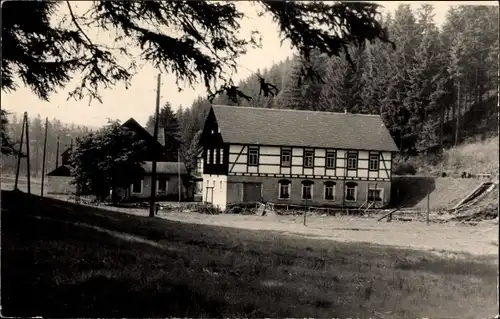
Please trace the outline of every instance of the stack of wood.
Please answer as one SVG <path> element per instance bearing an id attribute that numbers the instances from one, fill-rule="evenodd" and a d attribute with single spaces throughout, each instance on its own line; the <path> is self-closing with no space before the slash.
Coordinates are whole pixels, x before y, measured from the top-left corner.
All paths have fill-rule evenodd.
<path id="1" fill-rule="evenodd" d="M 208 203 L 207 203 L 203 205 L 199 205 L 197 208 L 197 212 L 203 214 L 207 214 L 211 215 L 215 214 L 219 214 L 222 212 L 218 208 Z"/>

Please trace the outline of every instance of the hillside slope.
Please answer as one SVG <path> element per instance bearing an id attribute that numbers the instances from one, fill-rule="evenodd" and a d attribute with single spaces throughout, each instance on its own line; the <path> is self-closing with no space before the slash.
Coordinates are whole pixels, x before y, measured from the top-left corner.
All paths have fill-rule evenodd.
<path id="1" fill-rule="evenodd" d="M 442 155 L 420 155 L 416 157 L 412 157 L 404 161 L 399 158 L 395 158 L 395 175 L 411 175 L 412 171 L 418 175 L 438 177 L 442 176 L 443 171 L 447 177 L 460 178 L 464 172 L 474 175 L 483 174 L 491 174 L 491 179 L 498 179 L 499 169 L 499 135 L 482 140 L 478 138 L 474 140 L 469 140 L 455 147 L 445 150 Z"/>
<path id="2" fill-rule="evenodd" d="M 488 181 L 499 181 L 499 137 L 495 136 L 482 140 L 470 140 L 456 147 L 447 150 L 440 156 L 415 157 L 403 162 L 396 163 L 396 170 L 404 166 L 406 170 L 410 167 L 416 171 L 416 176 L 395 176 L 393 186 L 394 205 L 421 210 L 425 210 L 427 206 L 426 194 L 430 193 L 430 209 L 434 211 L 441 211 L 452 207 L 469 194 L 482 183 Z M 498 187 L 473 204 L 460 211 L 461 214 L 469 214 L 480 215 L 484 212 L 490 212 L 487 214 L 498 214 Z M 460 178 L 464 172 L 471 174 L 473 178 Z M 491 177 L 481 177 L 481 174 L 489 174 Z M 446 177 L 441 177 L 444 172 Z"/>

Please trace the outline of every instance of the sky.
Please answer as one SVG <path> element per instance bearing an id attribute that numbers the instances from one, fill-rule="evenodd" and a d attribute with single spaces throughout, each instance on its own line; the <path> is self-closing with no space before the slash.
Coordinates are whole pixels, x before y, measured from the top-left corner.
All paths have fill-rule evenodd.
<path id="1" fill-rule="evenodd" d="M 20 114 L 27 110 L 29 118 L 40 114 L 42 118 L 46 117 L 59 119 L 64 123 L 71 123 L 95 127 L 99 127 L 105 124 L 108 118 L 117 119 L 123 122 L 132 117 L 144 125 L 149 115 L 153 113 L 155 108 L 157 75 L 158 71 L 151 66 L 147 65 L 134 77 L 128 90 L 122 84 L 110 89 L 101 91 L 103 103 L 94 100 L 90 105 L 88 99 L 77 101 L 67 98 L 71 86 L 52 95 L 49 102 L 42 101 L 20 83 L 19 88 L 14 92 L 1 92 L 1 104 L 7 111 Z M 242 1 L 236 4 L 248 16 L 241 22 L 241 31 L 244 35 L 257 25 L 263 37 L 262 49 L 249 49 L 246 55 L 242 56 L 237 63 L 241 66 L 233 80 L 237 82 L 251 75 L 251 70 L 263 69 L 287 58 L 293 53 L 287 41 L 281 46 L 277 27 L 268 16 L 258 17 L 250 3 Z M 162 74 L 161 97 L 161 103 L 170 102 L 175 110 L 181 105 L 186 108 L 199 96 L 206 96 L 206 88 L 201 84 L 192 87 L 187 86 L 179 93 L 177 89 L 174 76 L 167 74 Z M 374 1 L 384 6 L 381 13 L 392 12 L 402 3 L 410 3 L 415 10 L 421 3 L 432 3 L 435 8 L 435 21 L 438 26 L 442 25 L 449 7 L 453 5 L 473 4 L 478 5 L 498 5 L 498 1 L 393 1 Z M 89 35 L 92 39 L 100 36 L 92 30 L 88 30 Z"/>

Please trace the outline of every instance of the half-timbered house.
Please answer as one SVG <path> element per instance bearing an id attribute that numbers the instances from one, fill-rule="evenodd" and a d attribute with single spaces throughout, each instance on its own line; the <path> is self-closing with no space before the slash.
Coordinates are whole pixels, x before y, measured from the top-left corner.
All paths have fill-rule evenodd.
<path id="1" fill-rule="evenodd" d="M 380 116 L 343 113 L 317 112 L 296 110 L 225 106 L 213 105 L 207 116 L 200 142 L 202 149 L 203 201 L 212 203 L 223 210 L 229 204 L 261 201 L 288 204 L 302 204 L 339 207 L 358 207 L 367 202 L 375 202 L 376 206 L 382 207 L 388 204 L 390 200 L 392 160 L 394 152 L 399 151 Z"/>

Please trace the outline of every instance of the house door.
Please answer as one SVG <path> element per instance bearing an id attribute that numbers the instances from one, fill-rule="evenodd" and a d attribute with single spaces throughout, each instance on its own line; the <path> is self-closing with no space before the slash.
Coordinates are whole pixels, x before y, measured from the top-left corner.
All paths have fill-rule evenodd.
<path id="1" fill-rule="evenodd" d="M 254 202 L 261 201 L 262 193 L 262 183 L 245 183 L 243 189 L 243 201 L 246 202 Z"/>
<path id="2" fill-rule="evenodd" d="M 209 186 L 208 185 L 205 189 L 205 202 L 213 203 L 213 187 Z"/>

